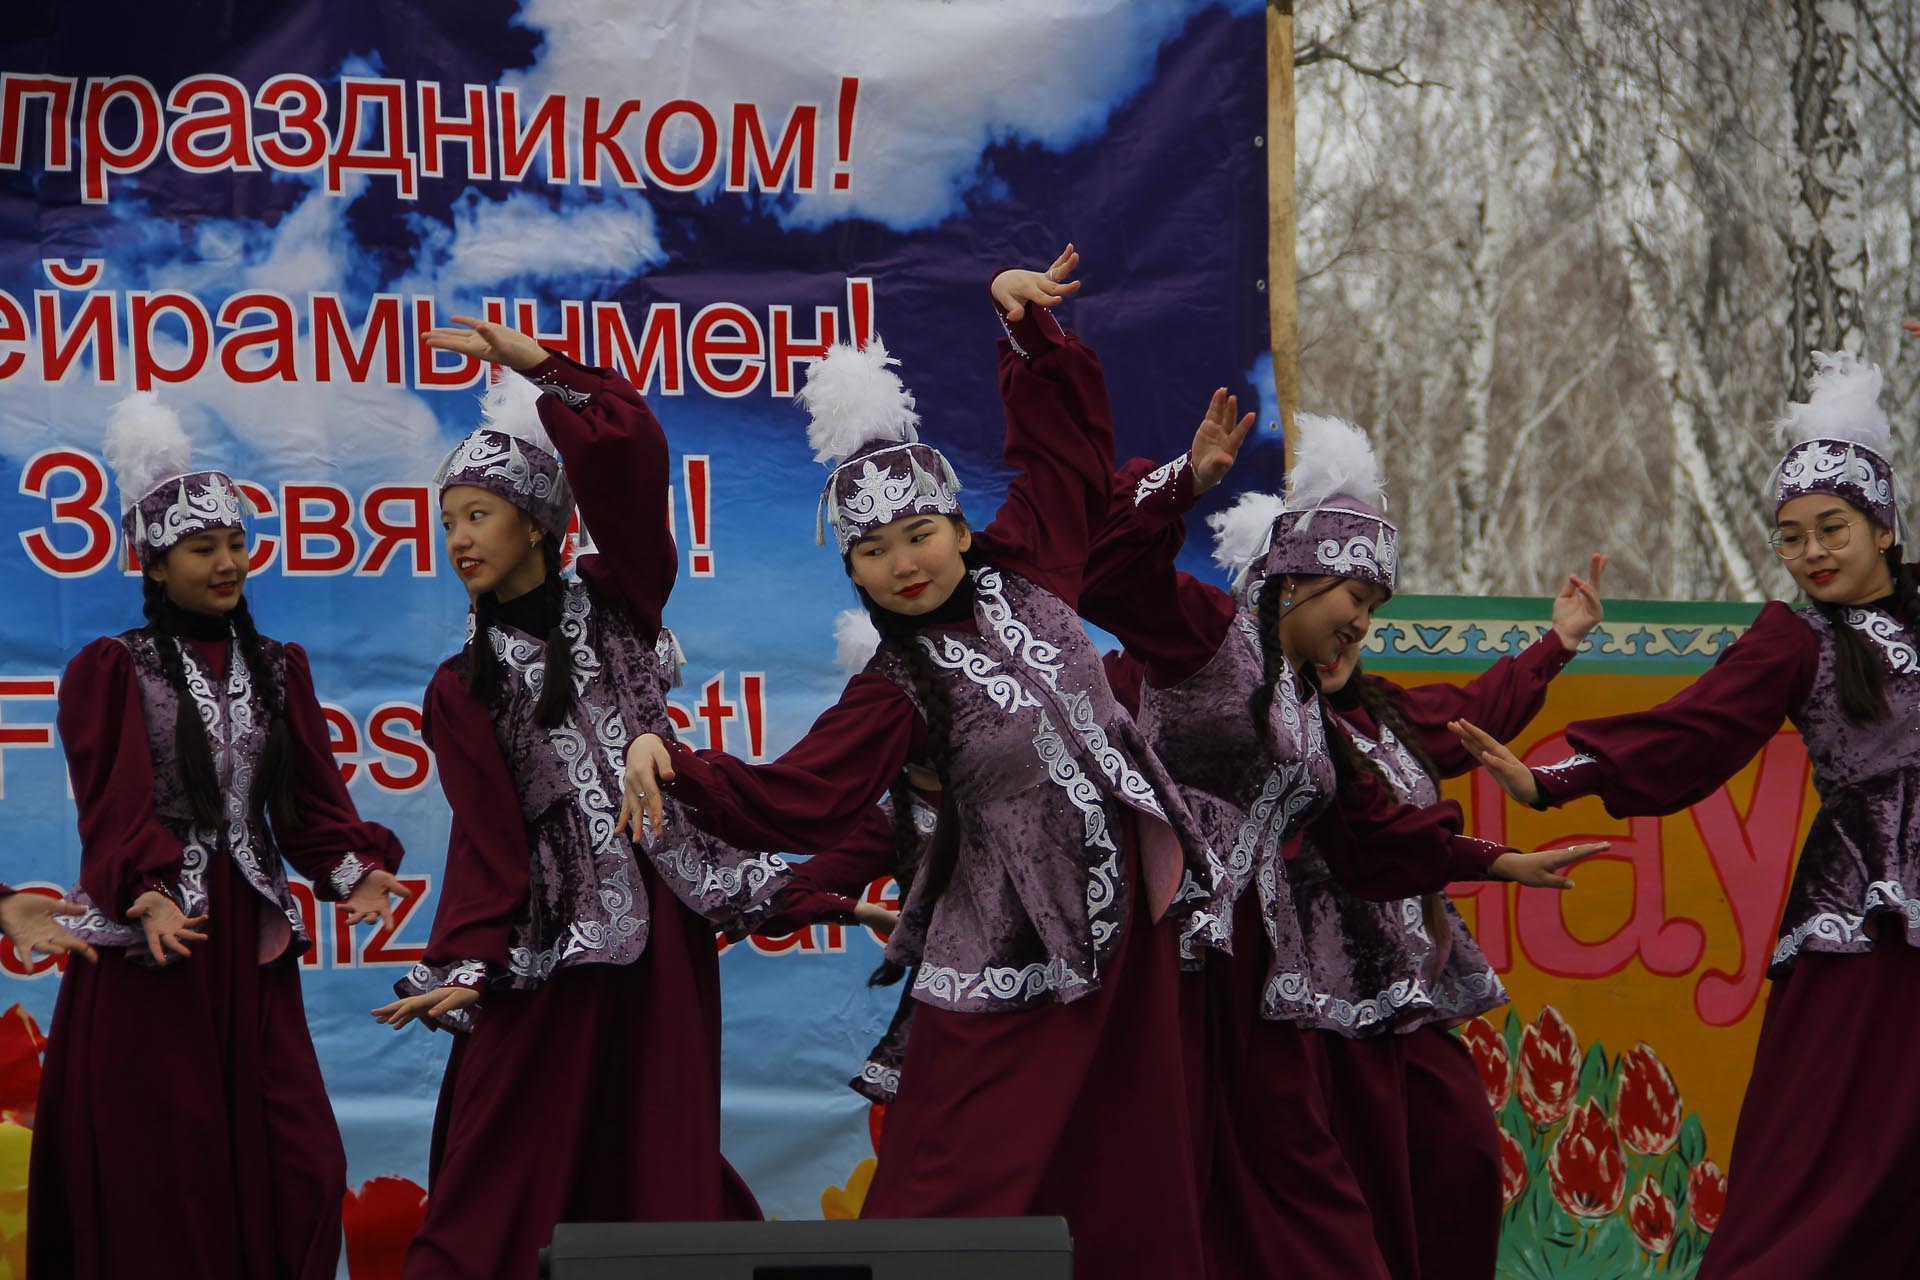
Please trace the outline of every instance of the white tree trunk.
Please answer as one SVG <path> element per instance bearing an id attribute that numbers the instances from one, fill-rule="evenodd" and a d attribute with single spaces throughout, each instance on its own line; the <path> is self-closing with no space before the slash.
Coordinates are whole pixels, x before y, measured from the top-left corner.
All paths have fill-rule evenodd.
<path id="1" fill-rule="evenodd" d="M 1860 85 L 1858 0 L 1793 0 L 1789 7 L 1789 31 L 1794 51 L 1792 81 L 1798 190 L 1793 209 L 1790 252 L 1793 269 L 1790 320 L 1793 399 L 1804 399 L 1812 350 L 1863 350 L 1867 256 L 1863 216 L 1864 176 L 1859 125 Z"/>

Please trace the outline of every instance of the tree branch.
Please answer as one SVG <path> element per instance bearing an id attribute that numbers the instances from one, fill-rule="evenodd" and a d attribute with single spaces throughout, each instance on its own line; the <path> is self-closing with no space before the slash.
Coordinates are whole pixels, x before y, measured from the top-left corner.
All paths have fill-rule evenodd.
<path id="1" fill-rule="evenodd" d="M 1427 80 L 1411 77 L 1403 70 L 1405 57 L 1385 66 L 1370 66 L 1362 64 L 1341 50 L 1314 38 L 1295 49 L 1295 68 L 1308 66 L 1324 61 L 1338 62 L 1358 74 L 1377 79 L 1395 88 L 1414 87 L 1452 88 L 1444 82 Z"/>

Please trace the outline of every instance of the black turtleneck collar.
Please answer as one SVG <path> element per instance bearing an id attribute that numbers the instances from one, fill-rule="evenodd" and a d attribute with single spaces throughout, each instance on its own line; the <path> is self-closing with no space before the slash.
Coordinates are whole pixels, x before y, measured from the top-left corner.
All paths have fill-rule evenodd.
<path id="1" fill-rule="evenodd" d="M 968 574 L 963 576 L 954 590 L 942 604 L 927 613 L 915 615 L 902 614 L 876 605 L 868 594 L 856 586 L 856 591 L 878 630 L 883 634 L 901 634 L 926 628 L 971 623 L 973 619 L 976 593 L 972 576 Z"/>
<path id="2" fill-rule="evenodd" d="M 232 633 L 229 615 L 211 615 L 185 609 L 163 597 L 155 612 L 154 625 L 159 629 L 175 636 L 206 641 L 228 640 Z"/>
<path id="3" fill-rule="evenodd" d="M 1356 670 L 1338 692 L 1325 695 L 1329 703 L 1336 711 L 1347 712 L 1359 709 L 1362 705 L 1359 689 L 1359 682 L 1364 677 Z"/>
<path id="4" fill-rule="evenodd" d="M 495 621 L 534 636 L 546 637 L 559 622 L 561 602 L 561 579 L 550 576 L 537 587 L 507 602 L 493 601 L 493 616 Z"/>

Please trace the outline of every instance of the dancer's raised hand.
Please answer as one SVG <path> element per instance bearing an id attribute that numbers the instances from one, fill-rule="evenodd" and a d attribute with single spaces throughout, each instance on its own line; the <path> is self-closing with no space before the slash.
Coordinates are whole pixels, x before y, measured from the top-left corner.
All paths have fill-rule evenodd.
<path id="1" fill-rule="evenodd" d="M 1070 242 L 1050 267 L 1043 271 L 1008 269 L 995 277 L 991 285 L 992 296 L 1010 322 L 1024 319 L 1027 304 L 1050 308 L 1080 290 L 1081 282 L 1070 279 L 1079 264 L 1079 254 Z"/>
<path id="2" fill-rule="evenodd" d="M 531 370 L 547 359 L 548 353 L 530 336 L 508 326 L 472 317 L 453 316 L 456 327 L 437 327 L 429 330 L 422 339 L 427 347 L 485 360 L 523 372 Z"/>
<path id="3" fill-rule="evenodd" d="M 1597 552 L 1591 558 L 1590 575 L 1585 579 L 1571 573 L 1554 600 L 1552 609 L 1553 629 L 1569 651 L 1577 651 L 1587 636 L 1605 616 L 1599 592 L 1601 575 L 1610 558 Z"/>
<path id="4" fill-rule="evenodd" d="M 1501 742 L 1464 719 L 1448 722 L 1447 729 L 1455 733 L 1468 753 L 1479 762 L 1512 798 L 1531 807 L 1537 807 L 1541 800 L 1538 784 L 1531 770 Z"/>
<path id="5" fill-rule="evenodd" d="M 1194 471 L 1194 490 L 1196 496 L 1215 486 L 1231 470 L 1255 420 L 1255 413 L 1239 414 L 1237 397 L 1222 387 L 1214 392 L 1207 411 L 1195 433 L 1189 455 Z"/>

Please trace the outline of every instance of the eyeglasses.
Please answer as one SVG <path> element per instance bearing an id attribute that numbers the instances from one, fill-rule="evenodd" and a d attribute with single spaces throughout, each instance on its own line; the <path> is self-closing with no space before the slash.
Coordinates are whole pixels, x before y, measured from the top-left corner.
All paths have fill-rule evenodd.
<path id="1" fill-rule="evenodd" d="M 1835 517 L 1820 522 L 1812 533 L 1812 538 L 1817 540 L 1821 547 L 1829 551 L 1837 551 L 1847 546 L 1850 540 L 1851 532 L 1857 521 Z M 1767 539 L 1768 544 L 1777 556 L 1784 560 L 1794 560 L 1803 555 L 1808 547 L 1809 535 L 1798 531 L 1776 530 Z"/>

